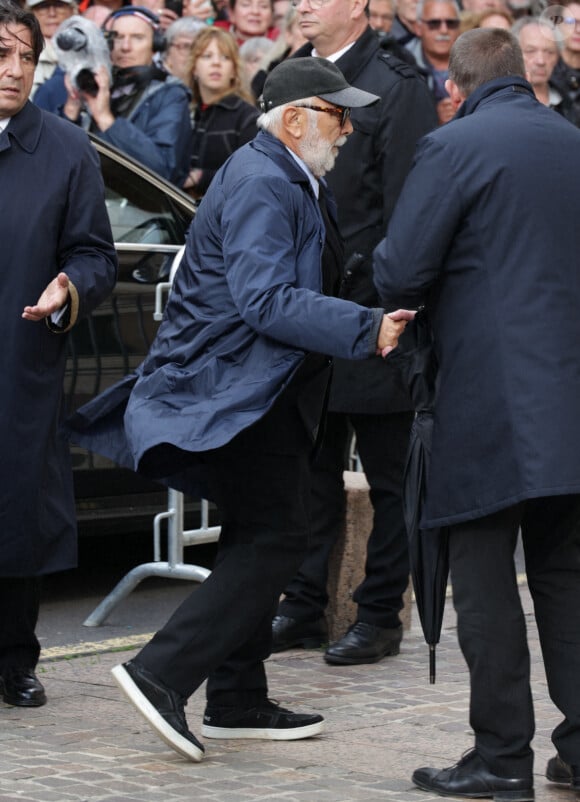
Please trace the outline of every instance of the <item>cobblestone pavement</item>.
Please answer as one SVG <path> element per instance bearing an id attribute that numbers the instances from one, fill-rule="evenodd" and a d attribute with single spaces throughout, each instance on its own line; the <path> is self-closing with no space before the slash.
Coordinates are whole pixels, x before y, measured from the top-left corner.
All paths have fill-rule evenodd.
<path id="1" fill-rule="evenodd" d="M 468 704 L 466 671 L 456 643 L 454 615 L 448 600 L 442 640 L 438 649 L 436 685 L 428 685 L 427 652 L 415 612 L 400 655 L 370 666 L 332 667 L 324 663 L 320 652 L 296 650 L 272 656 L 268 664 L 271 696 L 286 706 L 299 710 L 322 712 L 328 724 L 324 735 L 310 740 L 292 742 L 206 741 L 206 759 L 200 764 L 188 763 L 165 746 L 121 697 L 110 675 L 110 668 L 134 655 L 136 643 L 116 645 L 122 651 L 108 651 L 112 646 L 106 642 L 91 656 L 67 657 L 65 648 L 52 656 L 48 648 L 38 670 L 50 699 L 45 708 L 21 709 L 0 704 L 0 802 L 178 802 L 182 800 L 233 802 L 281 800 L 288 802 L 379 802 L 430 802 L 438 798 L 414 789 L 409 779 L 414 768 L 421 765 L 447 766 L 473 744 L 467 721 Z M 549 734 L 560 718 L 547 695 L 536 630 L 531 612 L 528 616 L 533 663 L 533 686 L 538 725 L 536 740 L 536 802 L 565 802 L 576 798 L 571 791 L 550 786 L 543 777 L 546 761 L 553 753 Z M 194 732 L 199 732 L 205 699 L 201 688 L 188 703 L 188 720 Z M 527 591 L 522 588 L 526 610 L 532 610 Z"/>

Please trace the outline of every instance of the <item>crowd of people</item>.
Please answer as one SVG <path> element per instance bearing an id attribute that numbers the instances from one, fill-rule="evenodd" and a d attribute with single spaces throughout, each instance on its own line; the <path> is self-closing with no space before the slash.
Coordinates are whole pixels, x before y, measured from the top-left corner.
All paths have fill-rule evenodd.
<path id="1" fill-rule="evenodd" d="M 147 0 L 136 6 L 116 0 L 46 0 L 29 0 L 28 6 L 38 19 L 45 41 L 35 76 L 31 96 L 39 106 L 72 120 L 135 157 L 200 200 L 215 172 L 236 149 L 247 142 L 256 132 L 255 123 L 264 82 L 269 71 L 310 41 L 309 6 L 293 0 L 188 0 L 178 3 Z M 383 51 L 414 67 L 428 85 L 439 125 L 448 122 L 455 113 L 445 86 L 451 47 L 461 33 L 472 28 L 507 28 L 517 35 L 524 50 L 528 75 L 538 99 L 580 126 L 580 39 L 576 21 L 580 16 L 580 3 L 566 0 L 563 5 L 570 13 L 555 25 L 535 12 L 532 0 L 440 0 L 369 0 L 365 13 L 368 26 L 375 31 Z M 95 97 L 75 90 L 68 83 L 53 40 L 62 24 L 77 14 L 92 22 L 109 43 L 111 64 L 108 81 L 102 72 Z M 200 80 L 200 73 L 208 73 L 211 86 Z M 208 36 L 206 28 L 220 31 Z"/>
<path id="2" fill-rule="evenodd" d="M 162 739 L 191 762 L 204 758 L 204 744 L 188 729 L 186 700 L 206 680 L 205 738 L 305 739 L 324 731 L 321 715 L 293 712 L 270 700 L 264 661 L 273 650 L 324 645 L 324 660 L 337 666 L 371 663 L 399 654 L 403 635 L 399 614 L 410 571 L 401 485 L 414 412 L 410 391 L 390 356 L 420 306 L 429 317 L 439 370 L 423 527 L 446 527 L 460 646 L 469 667 L 474 748 L 450 769 L 422 768 L 412 776 L 417 787 L 445 795 L 533 801 L 533 713 L 524 622 L 512 565 L 516 539 L 521 530 L 551 697 L 565 718 L 552 734 L 557 753 L 546 769 L 548 779 L 580 790 L 579 673 L 580 470 L 574 436 L 580 393 L 578 347 L 580 286 L 573 255 L 579 252 L 580 118 L 580 3 L 565 0 L 558 13 L 538 14 L 521 0 L 272 0 L 192 0 L 164 5 L 64 0 L 0 1 L 0 151 L 6 251 L 4 308 L 10 316 L 3 372 L 19 378 L 6 392 L 3 439 L 12 460 L 5 476 L 0 583 L 0 695 L 9 705 L 42 706 L 48 698 L 35 672 L 40 650 L 35 631 L 39 605 L 39 576 L 74 565 L 75 544 L 70 468 L 59 410 L 66 332 L 106 296 L 114 283 L 116 261 L 96 159 L 83 130 L 114 144 L 200 200 L 163 322 L 144 362 L 135 372 L 88 404 L 67 423 L 68 438 L 177 489 L 216 501 L 223 526 L 213 572 L 134 659 L 113 669 L 116 684 Z M 328 560 L 344 521 L 343 472 L 353 434 L 369 484 L 374 516 L 363 581 L 354 593 L 357 616 L 340 640 L 329 644 L 325 618 Z M 87 23 L 108 54 L 81 87 L 61 54 L 63 29 Z M 16 215 L 29 221 L 30 235 L 15 240 Z M 51 197 L 35 191 L 40 172 Z M 17 447 L 33 437 L 32 458 Z M 22 514 L 21 497 L 40 500 Z"/>

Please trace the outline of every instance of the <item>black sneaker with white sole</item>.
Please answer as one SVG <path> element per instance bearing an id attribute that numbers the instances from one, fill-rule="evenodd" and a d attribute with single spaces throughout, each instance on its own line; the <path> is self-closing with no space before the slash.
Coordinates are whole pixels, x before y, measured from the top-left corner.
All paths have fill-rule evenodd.
<path id="1" fill-rule="evenodd" d="M 220 739 L 253 739 L 276 740 L 294 740 L 312 737 L 319 734 L 324 729 L 324 718 L 319 715 L 295 713 L 281 707 L 271 700 L 265 700 L 254 707 L 247 709 L 225 707 L 207 706 L 203 717 L 202 735 L 209 738 Z"/>
<path id="2" fill-rule="evenodd" d="M 112 674 L 116 682 L 127 698 L 161 738 L 178 753 L 194 762 L 201 762 L 204 752 L 204 747 L 189 730 L 184 711 L 186 699 L 175 691 L 167 687 L 150 672 L 133 660 L 112 669 Z"/>

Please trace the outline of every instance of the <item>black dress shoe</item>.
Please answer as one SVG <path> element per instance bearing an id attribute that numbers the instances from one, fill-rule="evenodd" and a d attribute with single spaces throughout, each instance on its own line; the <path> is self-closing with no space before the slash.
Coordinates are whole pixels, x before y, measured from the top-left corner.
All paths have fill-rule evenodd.
<path id="1" fill-rule="evenodd" d="M 325 653 L 324 659 L 327 663 L 341 665 L 351 665 L 373 663 L 377 662 L 386 656 L 393 656 L 399 654 L 402 637 L 402 626 L 391 629 L 382 628 L 363 622 L 358 622 L 351 626 L 343 638 L 329 646 Z"/>
<path id="2" fill-rule="evenodd" d="M 328 632 L 326 620 L 322 617 L 314 621 L 301 621 L 288 616 L 276 615 L 272 622 L 272 652 L 278 652 L 297 647 L 302 647 L 306 649 L 317 649 L 328 643 Z"/>
<path id="3" fill-rule="evenodd" d="M 0 692 L 5 703 L 13 706 L 30 707 L 36 707 L 43 706 L 47 701 L 45 690 L 32 669 L 13 667 L 2 669 L 0 676 Z"/>
<path id="4" fill-rule="evenodd" d="M 530 802 L 534 799 L 533 780 L 531 776 L 526 778 L 507 778 L 499 777 L 491 773 L 475 749 L 465 754 L 456 765 L 442 770 L 427 767 L 418 769 L 413 773 L 412 781 L 420 789 L 446 796 L 454 796 L 472 798 L 492 798 L 497 802 Z"/>
<path id="5" fill-rule="evenodd" d="M 558 754 L 548 761 L 545 777 L 552 782 L 570 786 L 573 790 L 580 790 L 580 765 L 566 764 Z"/>

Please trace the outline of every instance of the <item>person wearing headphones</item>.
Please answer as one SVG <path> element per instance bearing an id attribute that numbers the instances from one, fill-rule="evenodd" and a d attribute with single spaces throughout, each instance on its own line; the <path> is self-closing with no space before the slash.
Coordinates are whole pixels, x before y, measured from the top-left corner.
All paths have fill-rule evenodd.
<path id="1" fill-rule="evenodd" d="M 110 14 L 103 27 L 111 47 L 112 81 L 106 67 L 100 67 L 95 74 L 97 89 L 94 95 L 74 89 L 66 78 L 67 98 L 62 109 L 63 115 L 144 164 L 180 187 L 188 174 L 191 147 L 190 92 L 181 81 L 158 68 L 154 63 L 154 54 L 163 50 L 165 42 L 157 16 L 148 9 L 137 6 L 125 6 Z"/>

